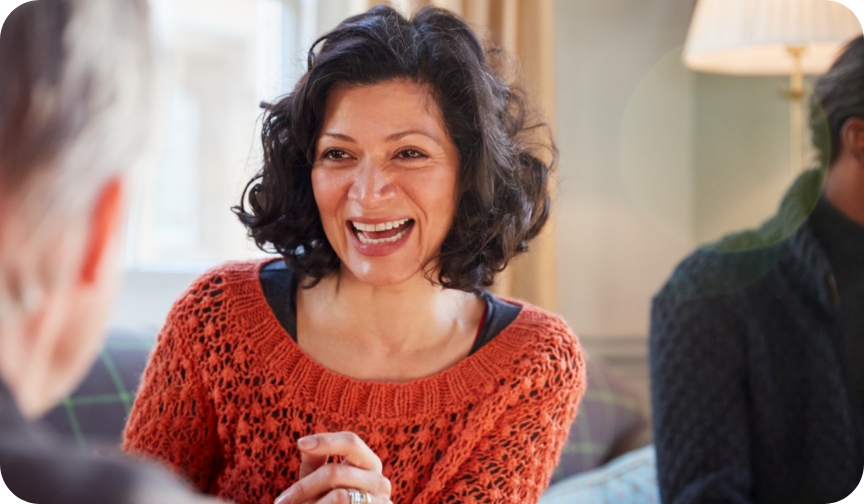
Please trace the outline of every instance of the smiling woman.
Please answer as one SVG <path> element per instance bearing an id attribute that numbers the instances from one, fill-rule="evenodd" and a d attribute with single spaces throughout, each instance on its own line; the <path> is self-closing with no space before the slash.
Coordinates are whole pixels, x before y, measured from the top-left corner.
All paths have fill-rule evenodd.
<path id="1" fill-rule="evenodd" d="M 345 503 L 536 502 L 549 480 L 585 386 L 582 355 L 574 335 L 561 319 L 523 302 L 498 298 L 483 290 L 541 229 L 549 214 L 548 165 L 540 159 L 538 149 L 555 149 L 550 139 L 539 145 L 527 141 L 546 125 L 530 119 L 525 98 L 491 68 L 502 54 L 487 50 L 464 22 L 445 10 L 426 8 L 409 20 L 385 6 L 346 20 L 312 47 L 308 70 L 293 92 L 267 108 L 263 127 L 264 165 L 237 212 L 260 248 L 279 251 L 283 260 L 228 264 L 203 276 L 174 307 L 147 370 L 126 433 L 126 449 L 163 459 L 204 490 L 240 503 Z"/>

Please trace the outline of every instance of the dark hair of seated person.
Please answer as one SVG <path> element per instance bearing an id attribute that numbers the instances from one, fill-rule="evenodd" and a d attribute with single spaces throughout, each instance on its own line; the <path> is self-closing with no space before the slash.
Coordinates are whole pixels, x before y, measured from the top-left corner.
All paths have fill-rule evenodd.
<path id="1" fill-rule="evenodd" d="M 291 93 L 268 106 L 263 119 L 264 168 L 248 183 L 239 207 L 233 208 L 260 249 L 281 253 L 290 270 L 302 277 L 304 286 L 314 286 L 319 280 L 338 271 L 341 263 L 325 235 L 311 185 L 311 171 L 329 93 L 338 85 L 367 85 L 402 79 L 427 86 L 441 111 L 445 128 L 459 152 L 459 196 L 454 221 L 436 257 L 429 260 L 437 266 L 426 270 L 431 280 L 445 287 L 480 294 L 516 255 L 527 250 L 527 243 L 538 234 L 550 214 L 550 199 L 546 183 L 558 153 L 545 122 L 535 117 L 520 89 L 506 81 L 502 74 L 508 63 L 501 50 L 487 49 L 466 24 L 447 10 L 425 7 L 408 21 L 389 6 L 379 6 L 349 19 L 314 43 L 308 55 L 308 70 Z"/>
<path id="2" fill-rule="evenodd" d="M 829 71 L 817 80 L 811 97 L 810 126 L 814 145 L 819 153 L 821 166 L 830 167 L 838 158 L 842 147 L 841 132 L 844 125 L 851 117 L 864 118 L 864 94 L 859 86 L 864 79 L 864 36 L 859 36 L 848 43 Z"/>

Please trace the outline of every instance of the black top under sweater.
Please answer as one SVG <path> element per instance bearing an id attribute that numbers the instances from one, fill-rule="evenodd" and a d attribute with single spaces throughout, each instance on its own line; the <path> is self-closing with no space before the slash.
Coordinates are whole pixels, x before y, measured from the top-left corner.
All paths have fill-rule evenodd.
<path id="1" fill-rule="evenodd" d="M 822 197 L 819 202 L 810 219 L 814 233 L 825 251 L 833 271 L 840 302 L 843 309 L 843 333 L 846 349 L 844 353 L 852 398 L 860 417 L 864 419 L 864 227 L 847 217 Z"/>
<path id="2" fill-rule="evenodd" d="M 266 265 L 261 269 L 260 278 L 262 288 L 267 302 L 280 324 L 294 341 L 297 342 L 296 315 L 296 293 L 299 286 L 299 277 L 290 270 L 283 261 L 276 261 Z M 481 330 L 471 350 L 469 355 L 474 353 L 491 340 L 517 318 L 521 307 L 505 302 L 483 290 L 482 296 L 486 304 L 486 316 Z"/>
<path id="3" fill-rule="evenodd" d="M 650 340 L 651 384 L 658 484 L 665 504 L 730 503 L 821 504 L 845 499 L 859 484 L 864 470 L 864 453 L 861 387 L 862 293 L 860 257 L 864 256 L 860 230 L 820 200 L 825 172 L 815 170 L 802 174 L 784 198 L 777 215 L 755 230 L 734 234 L 699 250 L 683 261 L 653 301 Z"/>

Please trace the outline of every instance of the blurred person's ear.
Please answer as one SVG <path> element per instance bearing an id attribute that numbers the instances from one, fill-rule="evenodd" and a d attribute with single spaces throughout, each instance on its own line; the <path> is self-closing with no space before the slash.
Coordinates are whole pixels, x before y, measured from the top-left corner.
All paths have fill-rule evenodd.
<path id="1" fill-rule="evenodd" d="M 22 314 L 17 337 L 3 340 L 3 351 L 13 353 L 3 357 L 3 373 L 24 415 L 33 418 L 40 416 L 70 392 L 90 368 L 100 348 L 107 318 L 116 289 L 118 277 L 118 262 L 122 249 L 122 224 L 125 207 L 125 180 L 115 176 L 103 184 L 97 192 L 89 211 L 77 219 L 70 217 L 68 226 L 62 226 L 51 249 L 25 251 L 41 257 L 36 262 L 54 270 L 50 284 L 42 290 L 38 305 Z"/>
<path id="2" fill-rule="evenodd" d="M 864 169 L 864 119 L 856 117 L 851 117 L 844 125 L 841 131 L 841 136 L 844 149 L 848 149 L 849 153 L 856 159 L 860 167 Z"/>
<path id="3" fill-rule="evenodd" d="M 840 146 L 837 159 L 830 167 L 827 174 L 824 193 L 828 200 L 847 217 L 864 226 L 864 119 L 857 117 L 852 117 L 843 124 L 839 134 Z"/>
<path id="4" fill-rule="evenodd" d="M 119 229 L 122 215 L 124 192 L 123 182 L 118 176 L 110 180 L 105 184 L 100 192 L 92 213 L 86 252 L 84 256 L 81 272 L 81 282 L 92 284 L 99 280 L 99 272 L 105 263 L 106 253 L 111 244 L 112 239 Z"/>

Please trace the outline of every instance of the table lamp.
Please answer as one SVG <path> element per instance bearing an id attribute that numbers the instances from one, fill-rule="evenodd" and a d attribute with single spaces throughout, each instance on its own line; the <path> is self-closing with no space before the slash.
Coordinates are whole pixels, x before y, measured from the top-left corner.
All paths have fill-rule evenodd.
<path id="1" fill-rule="evenodd" d="M 692 20 L 684 52 L 684 62 L 687 67 L 696 71 L 737 75 L 769 76 L 790 75 L 790 100 L 791 168 L 795 173 L 804 169 L 804 108 L 805 100 L 804 75 L 824 74 L 848 41 L 862 33 L 861 24 L 852 12 L 841 4 L 828 0 L 698 0 Z"/>

